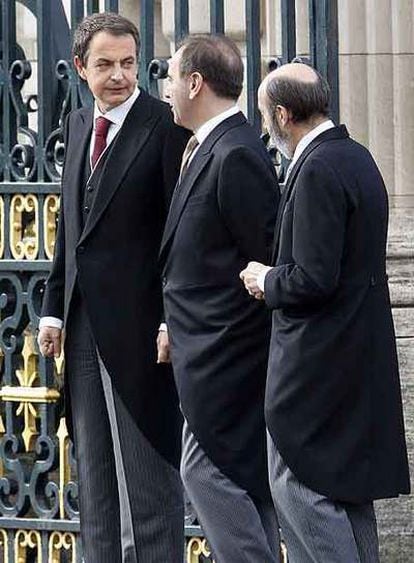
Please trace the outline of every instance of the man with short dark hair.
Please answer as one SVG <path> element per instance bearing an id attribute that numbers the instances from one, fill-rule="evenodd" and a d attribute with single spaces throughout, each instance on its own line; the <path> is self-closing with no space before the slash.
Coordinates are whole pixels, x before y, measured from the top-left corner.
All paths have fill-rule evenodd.
<path id="1" fill-rule="evenodd" d="M 259 105 L 267 127 L 276 145 L 291 160 L 276 225 L 272 267 L 253 261 L 240 273 L 248 292 L 265 303 L 274 312 L 265 407 L 268 430 L 269 470 L 272 493 L 290 562 L 379 563 L 378 542 L 373 500 L 410 492 L 396 349 L 385 265 L 388 209 L 386 189 L 376 164 L 366 149 L 350 139 L 345 126 L 335 127 L 328 117 L 329 88 L 323 77 L 310 67 L 296 63 L 282 66 L 265 79 L 259 89 Z"/>
<path id="2" fill-rule="evenodd" d="M 148 563 L 152 561 L 182 563 L 184 542 L 182 489 L 178 469 L 180 454 L 181 420 L 172 372 L 156 363 L 156 338 L 162 313 L 162 295 L 157 263 L 160 241 L 171 194 L 179 173 L 179 165 L 188 134 L 173 124 L 169 107 L 137 88 L 137 55 L 139 51 L 139 35 L 135 26 L 119 14 L 92 15 L 81 22 L 74 35 L 74 64 L 81 78 L 86 80 L 95 100 L 94 107 L 86 107 L 70 113 L 65 126 L 65 163 L 62 181 L 61 209 L 53 268 L 46 284 L 38 342 L 44 356 L 58 356 L 61 348 L 62 324 L 65 326 L 66 398 L 72 409 L 67 410 L 77 456 L 82 546 L 86 563 Z"/>
<path id="3" fill-rule="evenodd" d="M 279 194 L 274 168 L 263 144 L 235 105 L 243 85 L 243 66 L 239 51 L 231 39 L 212 35 L 190 36 L 170 61 L 167 96 L 172 106 L 175 121 L 194 132 L 185 152 L 179 182 L 174 193 L 161 247 L 161 260 L 164 278 L 164 305 L 171 347 L 171 357 L 181 405 L 185 419 L 181 471 L 183 482 L 212 550 L 214 559 L 221 563 L 266 563 L 279 561 L 278 527 L 268 485 L 266 458 L 266 437 L 263 408 L 270 317 L 262 304 L 247 296 L 237 275 L 246 260 L 261 257 L 265 261 L 269 255 Z M 161 332 L 159 338 L 159 360 L 168 360 L 168 334 Z"/>

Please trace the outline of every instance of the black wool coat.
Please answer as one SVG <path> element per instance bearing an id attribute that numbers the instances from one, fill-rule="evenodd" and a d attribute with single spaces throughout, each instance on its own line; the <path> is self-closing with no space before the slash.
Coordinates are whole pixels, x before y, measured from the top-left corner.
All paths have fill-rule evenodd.
<path id="1" fill-rule="evenodd" d="M 295 476 L 310 488 L 334 500 L 359 503 L 409 492 L 409 479 L 395 339 L 386 272 L 386 246 L 388 215 L 387 194 L 381 175 L 369 151 L 349 138 L 346 127 L 342 126 L 323 132 L 306 149 L 292 169 L 284 191 L 276 225 L 273 265 L 265 280 L 265 299 L 273 314 L 273 321 L 266 398 L 266 420 L 276 446 Z"/>
<path id="2" fill-rule="evenodd" d="M 164 305 L 172 349 L 172 362 L 182 409 L 190 429 L 208 456 L 228 477 L 257 497 L 268 497 L 265 444 L 264 395 L 270 326 L 270 316 L 263 302 L 258 302 L 247 294 L 238 275 L 249 260 L 269 260 L 279 193 L 274 169 L 264 146 L 242 114 L 238 113 L 218 125 L 200 146 L 173 197 L 161 248 L 161 260 L 164 266 Z"/>
<path id="3" fill-rule="evenodd" d="M 188 138 L 188 132 L 174 125 L 169 106 L 141 91 L 117 136 L 111 144 L 98 182 L 90 181 L 97 193 L 83 229 L 81 215 L 85 187 L 83 179 L 85 157 L 88 153 L 92 128 L 93 108 L 83 108 L 70 113 L 66 125 L 66 148 L 59 224 L 53 266 L 45 288 L 42 315 L 67 319 L 75 283 L 79 287 L 99 351 L 117 391 L 146 437 L 169 460 L 178 466 L 180 454 L 180 431 L 182 419 L 180 415 L 174 381 L 169 367 L 156 364 L 156 339 L 162 314 L 162 292 L 158 264 L 159 247 L 170 199 L 179 171 L 181 156 Z"/>

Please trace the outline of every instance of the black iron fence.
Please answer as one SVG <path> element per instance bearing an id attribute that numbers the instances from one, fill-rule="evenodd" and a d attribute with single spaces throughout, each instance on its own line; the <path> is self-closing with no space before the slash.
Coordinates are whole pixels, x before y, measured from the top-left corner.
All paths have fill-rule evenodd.
<path id="1" fill-rule="evenodd" d="M 59 183 L 64 153 L 61 127 L 66 114 L 72 109 L 92 103 L 91 97 L 84 85 L 80 83 L 70 62 L 71 31 L 86 14 L 99 10 L 100 2 L 92 0 L 71 0 L 68 19 L 61 0 L 0 0 L 0 345 L 0 367 L 2 378 L 0 395 L 0 562 L 81 562 L 76 467 L 62 412 L 62 359 L 52 362 L 39 356 L 34 336 L 40 312 L 43 286 L 52 259 L 59 208 Z M 336 0 L 309 0 L 309 61 L 327 76 L 333 89 L 332 113 L 335 120 L 338 116 L 337 13 Z M 261 0 L 244 0 L 247 78 L 247 114 L 252 124 L 260 131 L 256 92 L 264 70 L 261 55 Z M 140 26 L 142 41 L 140 84 L 156 94 L 158 81 L 165 71 L 165 64 L 157 58 L 154 29 L 156 16 L 153 0 L 142 0 L 136 4 L 140 9 Z M 271 68 L 296 58 L 296 39 L 295 0 L 280 0 L 282 50 L 266 60 L 267 67 Z M 199 527 L 189 518 L 186 527 L 188 562 L 210 561 L 208 549 Z M 20 42 L 19 27 L 21 15 L 32 15 L 36 23 L 35 58 L 30 61 Z M 189 32 L 189 0 L 175 0 L 174 38 L 176 43 Z M 209 3 L 211 31 L 225 33 L 225 2 L 221 0 L 205 0 Z M 110 11 L 118 11 L 118 0 L 105 0 L 104 7 Z M 30 81 L 33 90 L 29 95 L 27 86 Z"/>

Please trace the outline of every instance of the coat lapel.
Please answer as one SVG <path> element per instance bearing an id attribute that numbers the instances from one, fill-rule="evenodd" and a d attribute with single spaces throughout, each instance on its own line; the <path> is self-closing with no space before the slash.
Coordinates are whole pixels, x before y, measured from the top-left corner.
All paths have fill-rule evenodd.
<path id="1" fill-rule="evenodd" d="M 76 115 L 77 123 L 71 123 L 70 126 L 73 132 L 69 132 L 72 141 L 71 146 L 70 160 L 68 159 L 65 164 L 64 182 L 65 184 L 65 207 L 67 210 L 68 216 L 73 218 L 74 223 L 76 240 L 81 236 L 82 223 L 81 216 L 81 206 L 83 199 L 85 158 L 88 158 L 90 140 L 92 130 L 93 108 L 82 108 Z"/>
<path id="2" fill-rule="evenodd" d="M 307 158 L 318 146 L 327 141 L 342 139 L 349 136 L 346 126 L 342 125 L 341 126 L 330 129 L 320 134 L 306 147 L 293 167 L 284 188 L 278 210 L 275 226 L 274 243 L 271 263 L 275 264 L 278 252 L 281 226 L 283 215 L 286 205 L 292 193 L 295 183 L 296 178 L 302 166 Z"/>
<path id="3" fill-rule="evenodd" d="M 220 137 L 226 132 L 232 128 L 247 123 L 243 114 L 239 112 L 219 124 L 210 134 L 201 145 L 199 149 L 191 162 L 184 176 L 180 185 L 177 185 L 173 195 L 161 245 L 160 255 L 164 254 L 166 247 L 173 236 L 192 190 L 200 174 L 212 157 L 212 149 Z"/>
<path id="4" fill-rule="evenodd" d="M 157 119 L 153 117 L 150 97 L 145 91 L 141 90 L 140 95 L 129 112 L 117 136 L 113 141 L 101 175 L 94 203 L 87 219 L 81 238 L 80 243 L 86 238 L 98 222 L 126 175 L 130 166 L 134 162 L 145 145 L 156 123 Z"/>

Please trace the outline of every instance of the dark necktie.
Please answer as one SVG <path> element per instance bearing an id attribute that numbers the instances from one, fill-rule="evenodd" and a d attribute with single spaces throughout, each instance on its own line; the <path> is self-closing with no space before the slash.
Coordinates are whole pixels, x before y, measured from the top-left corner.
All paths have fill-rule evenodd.
<path id="1" fill-rule="evenodd" d="M 92 158 L 92 168 L 94 168 L 99 158 L 105 149 L 108 130 L 112 122 L 104 117 L 102 115 L 96 119 L 95 128 L 95 138 L 93 151 Z"/>
<path id="2" fill-rule="evenodd" d="M 199 144 L 199 142 L 194 134 L 189 140 L 186 146 L 183 154 L 182 159 L 179 178 L 179 183 L 180 183 L 189 165 L 189 161 L 191 156 L 193 152 Z"/>

